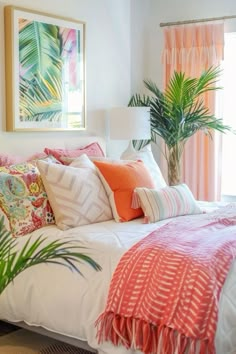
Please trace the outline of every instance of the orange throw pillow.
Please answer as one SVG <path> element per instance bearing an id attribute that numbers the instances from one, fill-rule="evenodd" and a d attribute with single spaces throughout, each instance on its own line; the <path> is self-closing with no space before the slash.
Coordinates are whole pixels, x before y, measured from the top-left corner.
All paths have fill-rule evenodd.
<path id="1" fill-rule="evenodd" d="M 154 182 L 148 170 L 142 161 L 137 161 L 125 163 L 116 162 L 110 163 L 106 161 L 93 161 L 97 168 L 100 176 L 108 195 L 112 209 L 114 218 L 117 222 L 124 221 L 128 221 L 143 215 L 143 212 L 141 208 L 135 209 L 131 208 L 132 202 L 133 192 L 136 187 L 154 188 Z"/>

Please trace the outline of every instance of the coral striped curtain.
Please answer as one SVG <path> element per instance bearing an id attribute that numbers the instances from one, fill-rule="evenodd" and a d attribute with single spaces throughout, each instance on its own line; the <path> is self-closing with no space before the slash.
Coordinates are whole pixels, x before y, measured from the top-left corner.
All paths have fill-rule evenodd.
<path id="1" fill-rule="evenodd" d="M 219 65 L 223 58 L 224 38 L 224 26 L 222 22 L 215 24 L 205 24 L 183 25 L 164 28 L 164 46 L 163 53 L 164 75 L 164 86 L 165 88 L 174 71 L 182 71 L 191 76 L 196 77 L 200 75 L 204 70 L 214 65 Z M 183 156 L 182 179 L 191 189 L 195 197 L 199 200 L 220 200 L 221 175 L 220 170 L 221 170 L 220 157 L 221 148 L 220 139 L 214 131 L 212 140 L 201 132 L 199 132 L 189 139 L 186 144 Z M 205 94 L 204 100 L 206 105 L 210 108 L 211 112 L 215 114 L 215 92 Z"/>

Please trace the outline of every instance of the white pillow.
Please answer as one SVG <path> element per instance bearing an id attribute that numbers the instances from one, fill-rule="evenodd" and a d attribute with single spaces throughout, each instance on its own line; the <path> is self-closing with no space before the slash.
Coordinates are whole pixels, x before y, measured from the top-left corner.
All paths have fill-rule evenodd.
<path id="1" fill-rule="evenodd" d="M 135 188 L 134 199 L 138 198 L 138 201 L 132 203 L 138 207 L 142 207 L 145 217 L 144 222 L 151 223 L 159 221 L 165 219 L 178 216 L 190 214 L 198 214 L 203 212 L 198 205 L 192 193 L 186 184 L 175 185 L 177 186 L 166 187 L 158 190 L 145 188 Z"/>
<path id="2" fill-rule="evenodd" d="M 87 154 L 83 154 L 80 156 L 75 158 L 71 158 L 70 164 L 69 165 L 70 167 L 85 168 L 89 168 L 95 171 L 96 171 L 96 167 L 95 166 L 91 160 L 88 156 Z"/>
<path id="3" fill-rule="evenodd" d="M 155 184 L 155 188 L 157 189 L 162 188 L 167 186 L 167 185 L 161 172 L 160 169 L 153 156 L 151 148 L 151 144 L 149 144 L 145 146 L 145 147 L 138 151 L 136 151 L 132 153 L 123 153 L 122 155 L 122 159 L 127 160 L 142 160 L 152 176 Z"/>
<path id="4" fill-rule="evenodd" d="M 83 156 L 81 160 L 74 161 L 73 164 L 77 164 L 78 167 L 52 164 L 42 161 L 38 161 L 38 166 L 50 203 L 54 213 L 57 226 L 63 230 L 73 227 L 110 220 L 113 218 L 109 201 L 106 192 L 94 166 L 92 162 L 88 160 L 86 164 L 86 157 Z"/>

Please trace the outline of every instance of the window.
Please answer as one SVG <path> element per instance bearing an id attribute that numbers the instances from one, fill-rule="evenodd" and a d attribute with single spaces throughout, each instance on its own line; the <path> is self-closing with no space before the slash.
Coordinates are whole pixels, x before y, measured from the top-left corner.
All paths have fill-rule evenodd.
<path id="1" fill-rule="evenodd" d="M 236 132 L 236 92 L 235 88 L 236 80 L 236 32 L 231 33 L 225 33 L 225 43 L 223 67 L 223 85 L 224 89 L 223 96 L 223 115 L 224 123 L 231 126 Z M 235 166 L 236 160 L 236 135 L 230 133 L 223 134 L 222 166 L 222 200 L 231 200 L 236 199 L 236 170 Z"/>

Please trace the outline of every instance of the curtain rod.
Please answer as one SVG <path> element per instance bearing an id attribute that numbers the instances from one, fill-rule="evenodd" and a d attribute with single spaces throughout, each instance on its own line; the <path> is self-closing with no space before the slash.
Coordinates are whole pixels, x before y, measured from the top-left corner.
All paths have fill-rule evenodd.
<path id="1" fill-rule="evenodd" d="M 177 25 L 188 24 L 202 22 L 207 22 L 211 21 L 224 20 L 236 18 L 236 15 L 232 15 L 230 16 L 226 16 L 218 17 L 208 18 L 198 19 L 182 21 L 172 22 L 160 23 L 160 27 L 170 26 Z"/>

